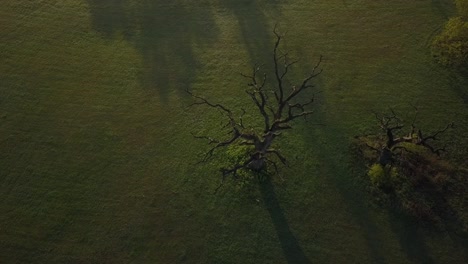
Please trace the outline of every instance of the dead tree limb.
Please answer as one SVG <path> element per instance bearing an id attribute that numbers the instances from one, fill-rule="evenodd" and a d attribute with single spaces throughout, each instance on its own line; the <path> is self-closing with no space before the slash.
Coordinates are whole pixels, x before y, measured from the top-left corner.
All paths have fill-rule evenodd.
<path id="1" fill-rule="evenodd" d="M 375 117 L 379 123 L 379 127 L 385 132 L 385 144 L 380 151 L 379 162 L 382 165 L 386 165 L 393 162 L 396 151 L 400 149 L 408 151 L 402 144 L 404 143 L 408 143 L 424 147 L 436 155 L 440 156 L 441 152 L 445 151 L 445 147 L 439 148 L 433 145 L 433 141 L 437 141 L 439 136 L 455 126 L 453 122 L 448 124 L 443 128 L 436 131 L 424 137 L 422 130 L 416 126 L 416 122 L 418 114 L 418 109 L 414 105 L 415 111 L 412 121 L 409 133 L 405 135 L 398 136 L 398 132 L 402 130 L 405 126 L 402 119 L 400 119 L 393 109 L 390 109 L 390 114 L 385 115 L 383 114 L 374 113 Z"/>

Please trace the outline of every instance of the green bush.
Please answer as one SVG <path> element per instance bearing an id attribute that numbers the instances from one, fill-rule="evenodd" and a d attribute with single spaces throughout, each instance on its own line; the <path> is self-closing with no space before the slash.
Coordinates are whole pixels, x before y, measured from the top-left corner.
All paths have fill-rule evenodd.
<path id="1" fill-rule="evenodd" d="M 382 166 L 381 164 L 376 163 L 371 166 L 368 172 L 368 175 L 372 183 L 375 185 L 383 187 L 391 187 L 392 183 L 398 180 L 398 171 L 396 167 L 387 166 L 383 167 Z"/>
<path id="2" fill-rule="evenodd" d="M 458 16 L 450 19 L 446 24 L 442 33 L 435 38 L 432 44 L 432 53 L 438 62 L 446 66 L 451 66 L 456 67 L 468 65 L 468 0 L 455 0 Z"/>
<path id="3" fill-rule="evenodd" d="M 436 59 L 440 63 L 447 66 L 452 66 L 456 67 L 466 65 L 468 64 L 468 22 L 464 18 L 460 17 L 456 17 L 450 19 L 446 24 L 444 29 L 442 33 L 435 38 L 432 44 L 432 54 Z"/>
<path id="4" fill-rule="evenodd" d="M 373 184 L 379 185 L 385 182 L 386 174 L 384 168 L 379 164 L 373 164 L 370 168 L 368 172 L 368 175 L 370 179 Z"/>

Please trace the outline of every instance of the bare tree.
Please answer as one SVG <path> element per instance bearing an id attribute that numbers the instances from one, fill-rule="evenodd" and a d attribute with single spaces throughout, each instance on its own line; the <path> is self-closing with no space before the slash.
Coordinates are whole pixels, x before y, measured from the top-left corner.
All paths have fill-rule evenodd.
<path id="1" fill-rule="evenodd" d="M 379 149 L 368 145 L 371 148 L 379 152 L 379 162 L 381 165 L 385 165 L 393 163 L 396 150 L 407 150 L 403 145 L 403 143 L 409 143 L 424 147 L 436 155 L 440 156 L 443 151 L 445 151 L 445 147 L 439 148 L 434 145 L 434 141 L 438 140 L 438 136 L 454 126 L 453 122 L 446 125 L 445 127 L 427 135 L 419 128 L 415 125 L 418 114 L 418 109 L 414 107 L 415 111 L 410 128 L 409 132 L 398 137 L 398 132 L 404 128 L 403 120 L 397 116 L 393 109 L 390 109 L 390 114 L 382 114 L 374 113 L 375 116 L 379 123 L 380 127 L 385 134 L 385 142 Z"/>
<path id="2" fill-rule="evenodd" d="M 267 164 L 271 164 L 277 172 L 278 167 L 275 160 L 279 160 L 283 164 L 287 165 L 287 160 L 277 149 L 273 148 L 273 142 L 276 137 L 280 136 L 283 131 L 291 129 L 293 120 L 311 115 L 313 111 L 305 109 L 314 102 L 314 96 L 305 100 L 297 96 L 304 91 L 315 86 L 310 82 L 321 73 L 320 65 L 322 61 L 322 56 L 311 70 L 309 75 L 296 86 L 288 87 L 286 77 L 292 67 L 298 61 L 290 61 L 287 53 L 280 52 L 282 37 L 277 31 L 275 26 L 274 32 L 276 39 L 273 51 L 274 75 L 274 89 L 267 89 L 267 74 L 259 74 L 261 67 L 254 66 L 250 74 L 242 74 L 249 82 L 246 92 L 255 105 L 263 122 L 263 128 L 258 132 L 244 126 L 243 117 L 246 112 L 243 108 L 242 113 L 237 119 L 233 112 L 227 107 L 218 103 L 212 103 L 203 97 L 187 91 L 196 101 L 191 105 L 203 105 L 217 109 L 228 119 L 224 128 L 228 128 L 230 137 L 224 140 L 220 140 L 206 136 L 193 136 L 207 140 L 212 146 L 204 156 L 203 161 L 209 160 L 217 149 L 236 144 L 250 146 L 251 150 L 242 162 L 234 164 L 230 167 L 221 169 L 224 178 L 229 175 L 236 176 L 239 170 L 248 170 L 259 171 L 266 170 Z"/>

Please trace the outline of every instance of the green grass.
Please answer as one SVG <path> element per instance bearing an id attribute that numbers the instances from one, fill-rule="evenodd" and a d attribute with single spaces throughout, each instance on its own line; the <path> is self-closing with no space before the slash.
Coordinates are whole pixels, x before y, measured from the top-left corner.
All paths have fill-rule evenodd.
<path id="1" fill-rule="evenodd" d="M 297 0 L 288 1 L 246 0 L 161 1 L 101 0 L 32 1 L 6 0 L 0 8 L 0 263 L 289 263 L 306 258 L 315 263 L 463 263 L 467 258 L 466 241 L 449 233 L 422 227 L 403 217 L 370 205 L 368 196 L 356 180 L 361 171 L 349 163 L 352 158 L 347 150 L 352 136 L 372 131 L 376 125 L 369 110 L 385 110 L 389 105 L 402 112 L 411 109 L 410 103 L 418 104 L 422 112 L 420 123 L 430 128 L 454 120 L 458 127 L 452 134 L 452 154 L 466 158 L 468 142 L 467 80 L 436 65 L 431 59 L 428 44 L 454 10 L 451 1 Z M 297 121 L 295 129 L 281 138 L 282 148 L 293 166 L 282 170 L 283 180 L 262 188 L 255 184 L 240 188 L 229 182 L 218 194 L 212 194 L 220 181 L 217 161 L 204 165 L 194 165 L 207 145 L 191 137 L 190 132 L 215 133 L 219 122 L 217 113 L 198 108 L 186 109 L 191 100 L 182 92 L 188 87 L 211 99 L 237 107 L 252 107 L 244 92 L 246 82 L 236 73 L 248 70 L 253 63 L 270 63 L 273 40 L 272 29 L 276 22 L 286 35 L 285 44 L 301 60 L 292 77 L 300 77 L 313 65 L 320 54 L 324 56 L 324 72 L 315 82 L 321 92 L 315 115 L 308 123 Z"/>

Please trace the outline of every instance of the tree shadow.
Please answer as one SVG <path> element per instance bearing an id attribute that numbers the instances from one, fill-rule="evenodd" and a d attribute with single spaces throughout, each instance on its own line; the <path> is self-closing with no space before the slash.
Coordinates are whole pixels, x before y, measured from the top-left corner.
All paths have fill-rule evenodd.
<path id="1" fill-rule="evenodd" d="M 260 189 L 263 200 L 270 216 L 272 220 L 274 226 L 285 257 L 288 263 L 299 263 L 297 264 L 306 263 L 311 263 L 311 262 L 304 253 L 297 240 L 290 228 L 288 222 L 280 205 L 275 192 L 274 187 L 269 176 L 265 180 L 260 183 Z"/>
<path id="2" fill-rule="evenodd" d="M 326 103 L 324 98 L 321 98 L 321 104 L 316 104 L 313 123 L 326 124 L 318 129 L 312 125 L 306 125 L 308 133 L 303 135 L 303 137 L 307 145 L 314 146 L 314 152 L 320 162 L 319 173 L 321 177 L 327 177 L 330 182 L 338 191 L 338 193 L 342 196 L 347 208 L 361 231 L 364 238 L 367 243 L 367 248 L 373 263 L 387 263 L 385 249 L 381 242 L 381 231 L 377 223 L 370 214 L 367 206 L 368 202 L 361 194 L 358 187 L 351 176 L 354 172 L 350 167 L 350 163 L 346 147 L 348 146 L 347 133 L 328 119 L 326 111 L 332 111 L 326 109 Z M 316 86 L 321 87 L 321 80 L 317 79 Z"/>
<path id="3" fill-rule="evenodd" d="M 468 65 L 457 69 L 447 69 L 449 72 L 450 70 L 449 74 L 450 86 L 455 92 L 463 101 L 465 105 L 468 105 L 468 78 L 464 77 L 468 75 Z"/>
<path id="4" fill-rule="evenodd" d="M 467 225 L 466 221 L 464 222 L 460 216 L 460 212 L 450 205 L 446 198 L 442 196 L 435 195 L 429 194 L 435 203 L 434 211 L 437 216 L 442 224 L 442 229 L 447 232 L 451 239 L 465 245 L 465 248 L 468 248 L 468 234 L 465 226 Z M 457 191 L 460 193 L 467 189 L 466 183 L 464 187 L 462 182 L 458 184 L 461 186 L 456 186 L 461 190 Z M 465 179 L 468 175 L 464 175 Z M 450 193 L 454 192 L 451 189 Z M 460 208 L 457 209 L 460 210 Z"/>
<path id="5" fill-rule="evenodd" d="M 157 90 L 162 100 L 166 101 L 171 90 L 182 92 L 189 88 L 201 64 L 197 58 L 196 50 L 207 48 L 217 38 L 218 30 L 213 17 L 211 6 L 203 3 L 199 6 L 187 5 L 181 0 L 165 1 L 161 0 L 147 1 L 123 0 L 87 0 L 90 10 L 93 27 L 107 39 L 122 37 L 133 45 L 135 49 L 139 51 L 142 56 L 143 64 L 141 79 L 142 86 L 148 89 Z"/>
<path id="6" fill-rule="evenodd" d="M 411 211 L 403 211 L 395 209 L 390 209 L 391 213 L 390 223 L 392 224 L 393 231 L 399 235 L 400 243 L 405 252 L 410 259 L 418 261 L 421 263 L 434 263 L 424 243 L 419 242 L 425 240 L 420 231 L 431 231 L 435 234 L 443 234 L 448 236 L 452 242 L 458 245 L 462 245 L 462 248 L 468 248 L 468 235 L 466 232 L 466 223 L 461 219 L 459 213 L 465 208 L 453 207 L 448 200 L 451 195 L 461 196 L 466 188 L 466 182 L 458 182 L 454 181 L 444 188 L 440 188 L 436 185 L 426 182 L 413 191 L 420 200 L 413 202 L 416 206 L 418 202 L 424 204 L 430 204 L 431 207 L 421 212 L 414 209 L 417 212 Z M 466 179 L 467 174 L 460 177 Z"/>
<path id="7" fill-rule="evenodd" d="M 430 255 L 423 236 L 421 234 L 420 227 L 413 221 L 408 216 L 404 216 L 397 212 L 391 212 L 389 220 L 394 233 L 397 234 L 398 240 L 402 249 L 410 261 L 417 263 L 431 264 L 435 263 Z"/>
<path id="8" fill-rule="evenodd" d="M 220 6 L 225 9 L 230 10 L 237 20 L 245 47 L 246 47 L 252 64 L 263 63 L 267 63 L 268 66 L 272 57 L 271 51 L 273 46 L 272 35 L 274 24 L 269 23 L 272 20 L 269 16 L 279 17 L 279 11 L 278 7 L 279 3 L 277 0 L 271 0 L 267 1 L 263 0 L 219 0 Z M 272 23 L 278 23 L 282 21 L 275 21 Z"/>

